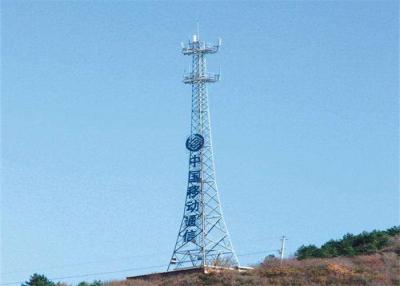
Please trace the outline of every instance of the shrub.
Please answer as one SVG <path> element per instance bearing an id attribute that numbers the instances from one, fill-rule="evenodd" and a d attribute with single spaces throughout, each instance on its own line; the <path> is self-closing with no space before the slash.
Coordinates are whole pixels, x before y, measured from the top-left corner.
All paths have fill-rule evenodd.
<path id="1" fill-rule="evenodd" d="M 350 256 L 375 253 L 379 250 L 389 245 L 391 239 L 400 233 L 400 226 L 395 226 L 385 231 L 379 231 L 375 230 L 371 232 L 367 232 L 365 231 L 358 235 L 348 234 L 344 235 L 342 239 L 338 240 L 331 240 L 325 243 L 319 248 L 314 245 L 302 246 L 296 251 L 295 255 L 299 260 L 311 258 L 328 258 L 340 256 Z"/>
<path id="2" fill-rule="evenodd" d="M 45 275 L 41 275 L 36 273 L 30 277 L 29 281 L 25 281 L 27 282 L 21 284 L 21 286 L 55 286 L 56 284 L 48 279 Z"/>

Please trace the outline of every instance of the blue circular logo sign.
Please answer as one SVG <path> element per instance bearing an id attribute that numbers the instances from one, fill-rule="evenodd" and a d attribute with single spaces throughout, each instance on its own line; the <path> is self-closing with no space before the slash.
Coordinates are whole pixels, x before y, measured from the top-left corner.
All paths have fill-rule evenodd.
<path id="1" fill-rule="evenodd" d="M 194 134 L 190 136 L 189 136 L 187 140 L 186 141 L 186 148 L 191 151 L 195 152 L 200 150 L 203 147 L 204 143 L 204 137 L 199 134 Z"/>

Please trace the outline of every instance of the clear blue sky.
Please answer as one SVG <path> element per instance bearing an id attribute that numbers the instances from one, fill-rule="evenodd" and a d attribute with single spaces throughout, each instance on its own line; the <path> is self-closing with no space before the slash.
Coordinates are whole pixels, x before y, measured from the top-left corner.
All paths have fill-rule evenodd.
<path id="1" fill-rule="evenodd" d="M 183 209 L 187 176 L 187 154 L 184 144 L 190 125 L 190 87 L 182 84 L 182 74 L 191 61 L 180 53 L 180 42 L 189 39 L 199 20 L 201 37 L 211 42 L 223 37 L 223 46 L 219 54 L 209 56 L 209 71 L 222 70 L 222 81 L 209 88 L 217 178 L 226 221 L 239 257 L 244 265 L 258 262 L 267 254 L 279 248 L 279 235 L 288 236 L 288 254 L 292 254 L 301 244 L 319 244 L 349 232 L 387 228 L 399 223 L 398 170 L 398 2 L 394 1 L 191 2 L 87 1 L 2 1 L 1 11 L 2 157 L 1 251 L 2 257 L 2 283 L 27 280 L 33 272 L 43 273 L 52 278 L 133 269 L 124 272 L 60 279 L 72 283 L 82 280 L 123 278 L 127 275 L 166 269 L 145 267 L 167 264 L 173 249 Z"/>

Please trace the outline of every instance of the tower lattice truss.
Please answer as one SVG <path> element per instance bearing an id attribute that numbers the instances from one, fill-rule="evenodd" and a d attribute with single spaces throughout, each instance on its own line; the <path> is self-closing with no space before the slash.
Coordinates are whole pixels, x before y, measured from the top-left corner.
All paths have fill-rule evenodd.
<path id="1" fill-rule="evenodd" d="M 211 74 L 207 72 L 205 56 L 219 51 L 220 42 L 216 45 L 209 45 L 202 41 L 201 42 L 196 34 L 188 44 L 182 48 L 182 54 L 192 56 L 192 70 L 184 78 L 183 83 L 192 85 L 192 93 L 191 132 L 186 142 L 186 147 L 189 151 L 189 163 L 188 182 L 183 216 L 172 257 L 167 270 L 195 267 L 230 267 L 239 266 L 239 262 L 231 243 L 229 234 L 223 216 L 216 181 L 212 145 L 210 119 L 207 90 L 207 84 L 219 81 L 219 74 Z"/>

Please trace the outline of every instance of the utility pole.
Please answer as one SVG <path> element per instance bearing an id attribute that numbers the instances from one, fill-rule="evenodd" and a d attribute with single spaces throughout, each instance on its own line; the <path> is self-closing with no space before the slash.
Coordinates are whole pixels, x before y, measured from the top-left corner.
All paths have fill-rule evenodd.
<path id="1" fill-rule="evenodd" d="M 285 243 L 287 239 L 284 234 L 281 238 L 281 247 L 279 251 L 280 257 L 280 264 L 281 266 L 283 261 L 285 248 Z"/>

